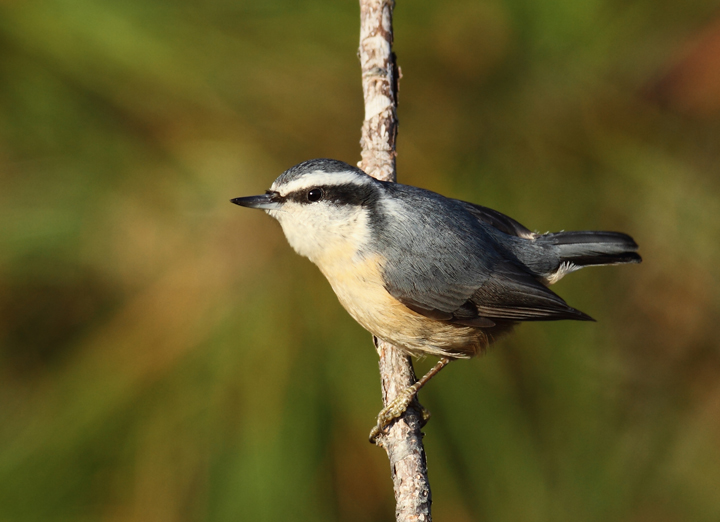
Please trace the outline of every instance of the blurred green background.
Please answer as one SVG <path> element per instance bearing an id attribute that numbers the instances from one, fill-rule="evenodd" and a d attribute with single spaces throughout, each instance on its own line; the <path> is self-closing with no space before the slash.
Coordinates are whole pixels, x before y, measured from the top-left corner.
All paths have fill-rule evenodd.
<path id="1" fill-rule="evenodd" d="M 315 267 L 293 253 L 270 217 L 230 205 L 229 198 L 260 193 L 286 168 L 312 157 L 330 157 L 356 163 L 363 110 L 358 60 L 359 9 L 356 2 L 289 0 L 188 2 L 10 0 L 0 3 L 0 521 L 393 521 L 394 503 L 386 454 L 365 439 L 381 404 L 375 352 L 368 335 L 348 317 Z M 610 229 L 631 233 L 642 247 L 643 265 L 583 270 L 554 287 L 572 305 L 596 317 L 596 324 L 567 322 L 524 325 L 480 359 L 451 365 L 420 396 L 434 416 L 425 431 L 436 521 L 720 521 L 720 271 L 720 11 L 716 0 L 456 0 L 445 2 L 399 1 L 395 9 L 396 49 L 403 76 L 400 89 L 399 180 L 496 208 L 535 230 Z M 435 361 L 418 361 L 419 372 Z"/>

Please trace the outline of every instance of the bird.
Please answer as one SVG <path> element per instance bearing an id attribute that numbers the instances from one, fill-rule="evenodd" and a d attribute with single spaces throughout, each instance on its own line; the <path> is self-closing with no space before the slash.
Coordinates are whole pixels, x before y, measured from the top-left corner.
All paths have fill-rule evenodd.
<path id="1" fill-rule="evenodd" d="M 404 413 L 419 389 L 451 361 L 477 356 L 502 335 L 509 333 L 519 322 L 561 320 L 594 321 L 590 316 L 572 307 L 548 287 L 566 275 L 586 266 L 641 263 L 637 242 L 625 233 L 601 231 L 567 231 L 540 234 L 532 231 L 515 220 L 495 210 L 413 186 L 377 180 L 360 169 L 338 160 L 321 158 L 303 162 L 284 171 L 263 195 L 234 198 L 231 202 L 244 207 L 263 210 L 278 221 L 292 249 L 318 266 L 347 312 L 372 335 L 413 356 L 436 356 L 441 359 L 429 372 L 381 411 L 369 438 L 373 443 L 391 421 Z"/>

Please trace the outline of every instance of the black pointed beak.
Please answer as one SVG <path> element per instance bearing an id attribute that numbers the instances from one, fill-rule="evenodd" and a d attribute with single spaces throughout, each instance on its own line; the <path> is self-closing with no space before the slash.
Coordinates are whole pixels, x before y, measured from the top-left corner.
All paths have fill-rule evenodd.
<path id="1" fill-rule="evenodd" d="M 262 195 L 236 198 L 229 200 L 233 203 L 244 207 L 267 210 L 279 209 L 282 205 L 282 203 L 279 199 L 277 193 L 270 192 Z"/>

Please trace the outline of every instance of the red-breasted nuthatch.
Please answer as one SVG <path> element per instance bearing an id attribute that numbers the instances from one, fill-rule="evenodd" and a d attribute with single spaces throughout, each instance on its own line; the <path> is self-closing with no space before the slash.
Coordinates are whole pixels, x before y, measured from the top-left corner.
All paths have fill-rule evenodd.
<path id="1" fill-rule="evenodd" d="M 638 246 L 630 236 L 615 232 L 590 231 L 537 234 L 497 211 L 411 186 L 377 180 L 351 165 L 331 159 L 315 159 L 296 165 L 279 176 L 265 194 L 230 200 L 241 206 L 262 209 L 279 221 L 290 245 L 320 268 L 348 313 L 369 332 L 412 355 L 434 355 L 443 358 L 433 370 L 400 396 L 397 402 L 381 412 L 372 439 L 384 425 L 404 411 L 419 388 L 452 359 L 472 357 L 482 352 L 498 335 L 508 332 L 518 321 L 593 320 L 588 315 L 567 305 L 564 300 L 547 288 L 568 273 L 590 265 L 639 263 Z"/>

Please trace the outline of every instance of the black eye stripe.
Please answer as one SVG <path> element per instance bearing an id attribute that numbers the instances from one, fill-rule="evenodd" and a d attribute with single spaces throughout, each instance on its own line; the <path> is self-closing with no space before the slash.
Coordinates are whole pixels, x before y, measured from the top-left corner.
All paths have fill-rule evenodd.
<path id="1" fill-rule="evenodd" d="M 307 204 L 321 200 L 327 202 L 337 205 L 364 205 L 377 198 L 377 188 L 371 185 L 342 184 L 344 185 L 327 185 L 307 188 L 289 193 L 284 198 L 301 204 Z M 312 198 L 319 196 L 316 200 Z"/>

